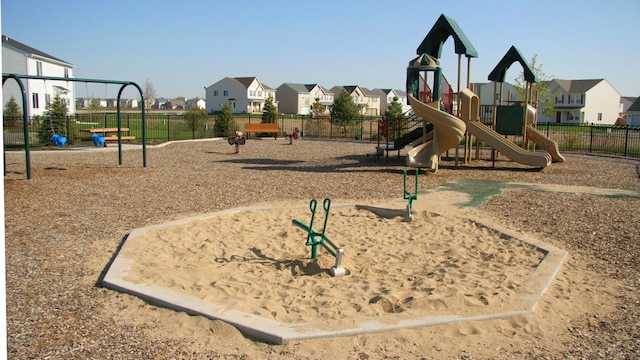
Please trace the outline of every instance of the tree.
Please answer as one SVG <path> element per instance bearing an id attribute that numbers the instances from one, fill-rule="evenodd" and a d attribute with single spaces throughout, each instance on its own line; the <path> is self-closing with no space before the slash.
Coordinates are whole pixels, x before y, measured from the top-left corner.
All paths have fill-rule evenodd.
<path id="1" fill-rule="evenodd" d="M 529 66 L 539 81 L 532 85 L 532 92 L 534 97 L 538 95 L 538 102 L 537 107 L 539 111 L 547 117 L 552 117 L 555 113 L 555 103 L 551 91 L 548 87 L 549 82 L 551 81 L 552 77 L 546 75 L 542 70 L 542 64 L 537 65 L 537 54 L 534 54 L 530 62 Z M 514 81 L 514 86 L 518 92 L 519 96 L 523 102 L 526 98 L 526 82 L 524 78 L 524 72 L 521 72 L 518 77 Z M 535 98 L 530 100 L 535 102 Z"/>
<path id="2" fill-rule="evenodd" d="M 51 138 L 53 134 L 57 134 L 62 135 L 66 133 L 65 128 L 65 120 L 67 113 L 67 107 L 65 99 L 63 99 L 56 95 L 52 102 L 46 106 L 46 110 L 43 117 L 43 123 L 39 130 L 39 139 L 42 144 L 52 144 L 52 140 Z"/>
<path id="3" fill-rule="evenodd" d="M 261 119 L 261 123 L 276 123 L 277 121 L 277 111 L 275 106 L 273 103 L 273 99 L 274 98 L 270 97 L 266 100 L 263 110 Z"/>
<path id="4" fill-rule="evenodd" d="M 384 116 L 387 119 L 399 119 L 403 117 L 403 112 L 402 105 L 398 102 L 398 98 L 394 96 L 393 100 L 385 111 Z"/>
<path id="5" fill-rule="evenodd" d="M 155 101 L 156 93 L 153 85 L 148 78 L 145 80 L 144 87 L 144 95 L 145 101 L 144 102 L 145 109 L 149 109 L 154 102 Z"/>
<path id="6" fill-rule="evenodd" d="M 331 116 L 331 121 L 335 124 L 342 127 L 343 136 L 347 137 L 348 135 L 349 129 L 352 124 L 354 119 L 359 115 L 358 106 L 353 100 L 351 96 L 347 91 L 343 90 L 334 101 L 333 107 L 332 107 L 330 112 Z"/>
<path id="7" fill-rule="evenodd" d="M 326 112 L 326 105 L 325 105 L 320 102 L 320 98 L 316 97 L 314 102 L 311 107 L 311 117 L 314 118 L 321 118 L 325 116 Z"/>
<path id="8" fill-rule="evenodd" d="M 229 103 L 226 103 L 217 118 L 214 124 L 214 136 L 228 136 L 230 131 L 230 126 L 233 119 L 233 114 Z"/>
<path id="9" fill-rule="evenodd" d="M 5 106 L 4 111 L 4 122 L 9 126 L 16 126 L 22 119 L 22 112 L 20 108 L 16 102 L 14 97 L 12 96 L 9 100 Z"/>
<path id="10" fill-rule="evenodd" d="M 194 132 L 197 132 L 199 136 L 203 136 L 206 130 L 205 125 L 208 115 L 205 109 L 200 108 L 196 107 L 192 108 L 185 112 L 184 117 L 185 122 L 190 129 Z"/>

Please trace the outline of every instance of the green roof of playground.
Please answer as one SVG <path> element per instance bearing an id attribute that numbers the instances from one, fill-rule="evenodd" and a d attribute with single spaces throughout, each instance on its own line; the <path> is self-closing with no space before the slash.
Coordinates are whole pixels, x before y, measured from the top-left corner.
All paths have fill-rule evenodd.
<path id="1" fill-rule="evenodd" d="M 478 57 L 478 53 L 457 23 L 452 19 L 442 14 L 441 15 L 417 49 L 417 54 L 420 55 L 424 53 L 428 54 L 435 58 L 439 59 L 441 56 L 441 52 L 442 46 L 449 36 L 454 37 L 455 54 L 463 54 L 468 57 Z"/>
<path id="2" fill-rule="evenodd" d="M 506 73 L 509 68 L 514 62 L 518 62 L 522 65 L 524 77 L 525 81 L 532 83 L 537 83 L 538 80 L 535 74 L 527 62 L 519 51 L 515 46 L 511 46 L 511 47 L 496 66 L 491 72 L 488 77 L 488 80 L 493 81 L 500 82 L 504 82 Z"/>

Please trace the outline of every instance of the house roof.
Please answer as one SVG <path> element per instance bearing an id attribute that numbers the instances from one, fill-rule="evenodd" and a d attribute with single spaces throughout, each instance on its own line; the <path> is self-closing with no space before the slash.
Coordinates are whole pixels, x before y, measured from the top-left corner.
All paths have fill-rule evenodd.
<path id="1" fill-rule="evenodd" d="M 72 67 L 72 64 L 41 51 L 26 45 L 8 37 L 9 36 L 2 35 L 2 41 L 3 43 L 25 52 L 32 55 L 36 55 L 54 60 L 60 62 L 64 63 Z"/>
<path id="2" fill-rule="evenodd" d="M 231 79 L 236 81 L 241 84 L 245 87 L 248 88 L 255 79 L 256 81 L 256 77 L 233 77 L 229 79 Z"/>
<path id="3" fill-rule="evenodd" d="M 577 80 L 573 80 L 553 79 L 562 89 L 568 93 L 580 94 L 586 92 L 605 79 L 593 79 Z"/>
<path id="4" fill-rule="evenodd" d="M 627 112 L 632 111 L 640 111 L 640 97 L 638 97 L 627 110 Z"/>

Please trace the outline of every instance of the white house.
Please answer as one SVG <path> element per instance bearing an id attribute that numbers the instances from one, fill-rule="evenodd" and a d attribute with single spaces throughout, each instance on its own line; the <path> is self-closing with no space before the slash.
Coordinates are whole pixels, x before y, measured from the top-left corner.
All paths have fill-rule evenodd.
<path id="1" fill-rule="evenodd" d="M 380 114 L 384 114 L 388 108 L 395 98 L 397 98 L 397 102 L 402 105 L 403 114 L 412 109 L 408 102 L 407 95 L 405 91 L 398 90 L 394 89 L 383 89 L 377 88 L 372 91 L 378 93 L 380 97 Z"/>
<path id="2" fill-rule="evenodd" d="M 480 105 L 494 105 L 494 98 L 496 105 L 507 105 L 508 102 L 520 101 L 520 96 L 515 86 L 506 82 L 501 83 L 487 82 L 485 83 L 471 83 L 471 90 L 479 97 Z"/>
<path id="3" fill-rule="evenodd" d="M 547 85 L 554 100 L 556 113 L 551 117 L 547 118 L 541 113 L 538 114 L 538 123 L 594 124 L 610 125 L 616 123 L 621 111 L 621 95 L 606 79 L 569 80 L 554 79 Z"/>
<path id="4" fill-rule="evenodd" d="M 206 100 L 206 108 L 207 112 L 214 112 L 221 111 L 225 104 L 229 103 L 233 113 L 262 113 L 265 102 L 268 98 L 272 98 L 274 104 L 277 108 L 276 94 L 276 90 L 263 84 L 255 77 L 227 77 L 205 88 Z"/>
<path id="5" fill-rule="evenodd" d="M 328 113 L 330 107 L 333 103 L 334 99 L 334 94 L 329 91 L 318 84 L 306 84 L 284 83 L 277 88 L 278 100 L 278 108 L 280 112 L 288 114 L 297 114 L 306 115 L 310 114 L 313 105 L 317 100 L 323 105 L 325 105 L 325 112 Z"/>
<path id="6" fill-rule="evenodd" d="M 73 78 L 73 65 L 69 63 L 2 35 L 2 72 L 24 75 L 47 76 L 65 78 Z M 27 95 L 27 109 L 22 109 L 22 95 L 19 87 L 15 80 L 8 78 L 3 87 L 3 106 L 13 97 L 23 112 L 29 117 L 43 114 L 46 110 L 47 105 L 57 96 L 66 101 L 68 114 L 74 114 L 76 110 L 74 81 L 60 81 L 33 79 L 22 79 Z"/>
<path id="7" fill-rule="evenodd" d="M 640 126 L 640 97 L 638 97 L 631 105 L 626 111 L 627 115 L 627 125 L 632 126 Z"/>
<path id="8" fill-rule="evenodd" d="M 196 108 L 201 109 L 206 109 L 206 102 L 205 100 L 198 97 L 197 98 L 187 99 L 185 105 L 186 109 L 192 109 Z"/>
<path id="9" fill-rule="evenodd" d="M 358 107 L 360 114 L 365 115 L 371 115 L 375 116 L 380 115 L 380 101 L 381 95 L 366 88 L 355 85 L 351 85 L 347 86 L 335 86 L 329 90 L 337 97 L 343 91 L 345 91 L 352 96 L 353 101 Z"/>

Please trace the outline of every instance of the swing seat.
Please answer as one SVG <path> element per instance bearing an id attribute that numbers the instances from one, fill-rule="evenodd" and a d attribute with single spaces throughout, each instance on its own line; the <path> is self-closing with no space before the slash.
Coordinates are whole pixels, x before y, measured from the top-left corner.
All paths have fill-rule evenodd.
<path id="1" fill-rule="evenodd" d="M 63 147 L 66 145 L 67 139 L 66 137 L 57 134 L 53 134 L 52 137 L 52 141 L 54 146 L 59 147 Z"/>
<path id="2" fill-rule="evenodd" d="M 94 133 L 93 135 L 92 133 L 92 141 L 94 145 L 95 146 L 100 147 L 104 147 L 105 139 L 104 137 Z"/>

